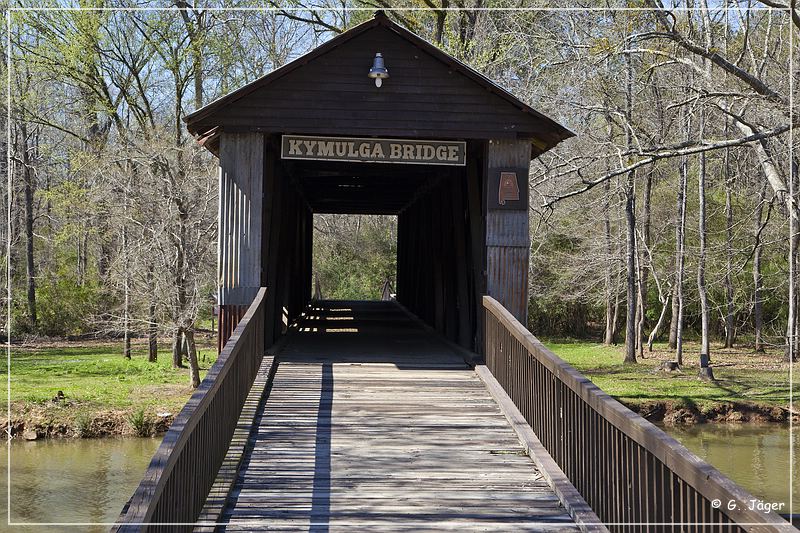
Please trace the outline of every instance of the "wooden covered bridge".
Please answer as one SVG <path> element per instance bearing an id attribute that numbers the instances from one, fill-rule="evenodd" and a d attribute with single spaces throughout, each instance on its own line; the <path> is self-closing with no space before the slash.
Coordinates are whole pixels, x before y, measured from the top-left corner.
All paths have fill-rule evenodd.
<path id="1" fill-rule="evenodd" d="M 750 495 L 656 428 L 606 395 L 548 350 L 526 330 L 529 248 L 528 167 L 531 160 L 573 134 L 568 130 L 380 13 L 375 17 L 187 117 L 188 130 L 219 159 L 219 247 L 220 357 L 164 438 L 141 483 L 120 516 L 118 531 L 475 531 L 776 531 L 789 525 L 778 517 L 747 510 Z M 396 302 L 311 301 L 313 213 L 391 214 L 398 217 Z"/>

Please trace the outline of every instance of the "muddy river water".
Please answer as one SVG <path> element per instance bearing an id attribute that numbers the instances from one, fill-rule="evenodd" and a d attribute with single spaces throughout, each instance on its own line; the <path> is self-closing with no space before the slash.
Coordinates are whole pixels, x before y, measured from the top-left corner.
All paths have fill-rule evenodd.
<path id="1" fill-rule="evenodd" d="M 11 529 L 15 531 L 52 531 L 44 524 L 49 522 L 85 524 L 67 530 L 82 531 L 107 531 L 107 526 L 87 524 L 113 522 L 137 485 L 151 457 L 159 443 L 159 439 L 87 439 L 14 442 L 11 447 L 11 515 L 14 522 L 38 523 L 43 525 Z M 785 426 L 722 425 L 706 424 L 687 429 L 665 428 L 669 433 L 702 458 L 708 461 L 760 499 L 770 502 L 787 502 L 789 495 L 789 429 Z M 3 496 L 0 500 L 3 518 L 5 514 L 6 457 L 3 449 L 0 465 Z M 800 463 L 796 458 L 794 469 L 794 489 L 796 497 L 800 492 Z M 800 442 L 795 431 L 795 450 Z M 7 527 L 0 524 L 0 531 Z"/>

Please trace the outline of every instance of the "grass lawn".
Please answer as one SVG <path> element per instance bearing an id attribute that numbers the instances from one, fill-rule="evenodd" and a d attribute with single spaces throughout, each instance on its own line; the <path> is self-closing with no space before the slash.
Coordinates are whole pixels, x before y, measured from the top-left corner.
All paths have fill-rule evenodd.
<path id="1" fill-rule="evenodd" d="M 657 371 L 663 361 L 674 361 L 674 353 L 664 344 L 654 346 L 654 352 L 648 353 L 634 365 L 623 365 L 623 346 L 609 346 L 583 341 L 554 340 L 544 343 L 554 352 L 588 377 L 605 392 L 629 405 L 643 402 L 663 401 L 701 408 L 724 402 L 757 404 L 787 407 L 789 402 L 789 365 L 782 362 L 782 353 L 777 350 L 758 355 L 746 347 L 725 349 L 720 346 L 711 346 L 712 364 L 716 382 L 709 382 L 698 379 L 699 361 L 699 343 L 687 343 L 684 352 L 684 365 L 680 373 L 672 374 Z M 794 379 L 795 391 L 800 391 L 799 365 L 795 365 Z"/>
<path id="2" fill-rule="evenodd" d="M 154 416 L 158 413 L 177 414 L 191 394 L 188 369 L 173 369 L 171 365 L 171 349 L 167 339 L 161 340 L 157 363 L 148 363 L 146 341 L 138 339 L 133 342 L 132 358 L 128 361 L 122 357 L 122 342 L 97 341 L 38 343 L 34 346 L 11 346 L 11 404 L 12 418 L 60 421 L 69 425 L 78 416 L 95 416 L 101 412 L 117 412 L 122 419 L 141 409 Z M 216 349 L 211 339 L 198 335 L 201 379 L 216 359 Z M 0 398 L 0 406 L 4 412 L 7 407 L 7 396 L 4 392 Z M 52 401 L 59 391 L 63 392 L 65 400 L 58 402 Z M 6 364 L 0 369 L 5 384 Z"/>

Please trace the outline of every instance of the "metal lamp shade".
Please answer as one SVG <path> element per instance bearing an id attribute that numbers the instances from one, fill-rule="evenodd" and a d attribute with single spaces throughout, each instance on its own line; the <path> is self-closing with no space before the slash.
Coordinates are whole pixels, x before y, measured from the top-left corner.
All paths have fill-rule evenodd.
<path id="1" fill-rule="evenodd" d="M 382 57 L 381 53 L 376 53 L 373 63 L 372 68 L 369 70 L 368 77 L 376 80 L 376 85 L 380 88 L 380 80 L 384 79 L 389 78 L 389 73 L 385 66 L 383 57 Z"/>

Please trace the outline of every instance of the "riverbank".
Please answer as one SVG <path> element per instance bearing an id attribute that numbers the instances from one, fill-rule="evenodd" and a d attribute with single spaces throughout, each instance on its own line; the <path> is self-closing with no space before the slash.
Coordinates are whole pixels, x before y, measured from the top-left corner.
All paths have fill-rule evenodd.
<path id="1" fill-rule="evenodd" d="M 129 436 L 149 436 L 165 431 L 191 394 L 187 369 L 172 369 L 168 340 L 163 338 L 157 363 L 148 363 L 145 339 L 134 340 L 131 361 L 122 358 L 122 343 L 106 341 L 41 341 L 13 346 L 11 357 L 11 428 L 13 437 L 24 439 Z M 554 352 L 581 371 L 602 389 L 650 421 L 671 426 L 686 426 L 707 422 L 787 422 L 790 415 L 788 367 L 778 349 L 757 355 L 746 347 L 726 350 L 714 345 L 711 359 L 717 381 L 709 382 L 698 379 L 697 346 L 691 343 L 686 346 L 686 363 L 680 372 L 665 373 L 659 370 L 662 362 L 672 360 L 673 354 L 662 344 L 634 365 L 622 365 L 623 348 L 582 341 L 545 342 Z M 198 335 L 201 378 L 216 359 L 214 340 L 210 334 Z M 7 395 L 0 396 L 0 423 L 7 425 Z M 799 381 L 795 371 L 795 391 Z M 4 364 L 0 374 L 6 377 Z"/>
<path id="2" fill-rule="evenodd" d="M 583 341 L 559 340 L 544 342 L 550 349 L 585 375 L 606 392 L 650 421 L 672 426 L 690 425 L 707 422 L 739 423 L 748 422 L 787 422 L 791 416 L 800 421 L 797 411 L 793 413 L 789 410 L 789 365 L 782 360 L 783 354 L 778 350 L 769 350 L 765 353 L 756 353 L 746 346 L 725 349 L 720 346 L 712 346 L 712 364 L 715 381 L 699 380 L 699 343 L 686 343 L 684 365 L 679 371 L 667 372 L 661 370 L 663 362 L 674 360 L 674 353 L 664 344 L 654 345 L 654 352 L 648 352 L 634 364 L 623 364 L 624 346 L 609 346 Z M 800 378 L 795 371 L 794 382 L 795 390 L 799 390 Z"/>
<path id="3" fill-rule="evenodd" d="M 157 362 L 148 362 L 146 341 L 142 339 L 132 342 L 132 358 L 128 360 L 122 357 L 122 343 L 105 341 L 38 341 L 12 346 L 11 357 L 10 421 L 12 436 L 23 439 L 126 436 L 149 436 L 165 431 L 192 393 L 187 368 L 172 369 L 168 340 L 162 339 Z M 201 378 L 217 358 L 211 335 L 197 335 Z M 3 394 L 0 403 L 3 425 L 8 425 L 8 395 Z M 6 368 L 3 364 L 2 373 L 5 383 Z"/>

